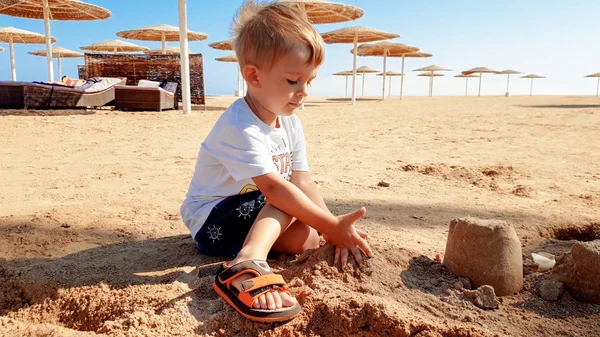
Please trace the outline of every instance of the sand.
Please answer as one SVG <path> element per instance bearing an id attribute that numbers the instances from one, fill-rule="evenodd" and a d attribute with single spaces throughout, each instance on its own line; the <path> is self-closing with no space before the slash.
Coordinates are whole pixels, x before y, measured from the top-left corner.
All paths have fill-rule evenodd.
<path id="1" fill-rule="evenodd" d="M 200 108 L 190 117 L 177 112 L 57 111 L 0 111 L 0 336 L 532 336 L 600 336 L 600 305 L 578 302 L 567 290 L 555 301 L 543 300 L 536 289 L 546 275 L 536 272 L 529 253 L 543 251 L 561 256 L 577 241 L 600 240 L 600 100 L 592 97 L 559 97 L 407 98 L 403 101 L 360 100 L 355 107 L 337 99 L 312 98 L 300 114 L 308 141 L 311 172 L 329 206 L 336 213 L 348 212 L 364 205 L 368 213 L 358 226 L 368 231 L 375 256 L 367 266 L 340 271 L 332 265 L 333 251 L 328 246 L 301 256 L 275 256 L 268 262 L 287 279 L 304 309 L 297 319 L 281 324 L 255 324 L 239 316 L 211 289 L 211 267 L 204 267 L 201 279 L 196 274 L 195 267 L 223 260 L 199 255 L 180 218 L 178 210 L 192 174 L 199 145 L 216 119 L 233 98 L 210 98 L 207 112 Z M 470 216 L 511 222 L 523 246 L 524 286 L 518 294 L 495 298 L 487 288 L 474 290 L 466 279 L 456 277 L 442 264 L 450 220 Z"/>

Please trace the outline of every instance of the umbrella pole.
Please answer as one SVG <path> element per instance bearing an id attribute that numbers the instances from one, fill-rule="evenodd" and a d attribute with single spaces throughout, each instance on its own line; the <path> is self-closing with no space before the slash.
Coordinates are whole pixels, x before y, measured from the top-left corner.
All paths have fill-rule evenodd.
<path id="1" fill-rule="evenodd" d="M 185 114 L 191 114 L 190 80 L 189 65 L 188 35 L 187 28 L 187 15 L 186 0 L 179 0 L 179 17 L 180 39 L 180 48 L 181 52 L 180 59 L 181 66 L 182 100 L 183 110 Z M 204 105 L 206 109 L 206 101 Z"/>
<path id="2" fill-rule="evenodd" d="M 349 95 L 347 94 L 348 88 L 348 76 L 345 76 L 345 96 L 343 97 L 347 97 Z"/>
<path id="3" fill-rule="evenodd" d="M 48 81 L 53 83 L 54 79 L 53 68 L 52 51 L 51 42 L 50 21 L 49 23 L 50 10 L 48 0 L 43 0 L 43 12 L 44 16 L 45 36 L 46 52 L 48 72 Z"/>
<path id="4" fill-rule="evenodd" d="M 356 48 L 357 50 L 358 35 L 356 32 L 354 36 L 353 47 L 353 67 L 352 94 L 352 105 L 356 105 L 356 79 L 357 61 Z M 364 82 L 364 78 L 363 76 L 363 80 Z"/>
<path id="5" fill-rule="evenodd" d="M 166 53 L 166 36 L 164 32 L 162 32 L 161 35 L 162 49 L 161 51 L 164 56 Z"/>
<path id="6" fill-rule="evenodd" d="M 505 96 L 508 97 L 510 96 L 509 90 L 510 82 L 510 74 L 507 74 L 507 84 Z"/>
<path id="7" fill-rule="evenodd" d="M 401 76 L 400 93 L 400 98 L 402 101 L 403 97 L 403 91 L 404 73 L 404 64 L 405 58 L 403 53 L 402 60 Z"/>
<path id="8" fill-rule="evenodd" d="M 530 89 L 530 96 L 532 96 L 533 84 L 533 78 L 531 78 Z"/>
<path id="9" fill-rule="evenodd" d="M 478 97 L 480 97 L 481 93 L 481 88 L 482 76 L 482 72 L 480 72 L 479 80 L 479 84 Z"/>
<path id="10" fill-rule="evenodd" d="M 469 78 L 467 76 L 466 78 L 466 82 L 465 93 L 465 97 L 469 96 L 468 95 L 468 82 Z"/>
<path id="11" fill-rule="evenodd" d="M 240 87 L 240 71 L 238 66 L 237 77 L 237 88 L 236 97 L 240 97 L 240 92 L 241 94 Z"/>
<path id="12" fill-rule="evenodd" d="M 387 55 L 387 51 L 386 49 L 384 53 L 383 66 L 383 76 L 382 96 L 382 100 L 385 100 L 385 89 L 386 71 Z"/>
<path id="13" fill-rule="evenodd" d="M 61 62 L 60 57 L 57 57 L 58 74 L 59 76 L 58 75 L 58 80 L 61 80 L 62 77 L 61 72 Z"/>
<path id="14" fill-rule="evenodd" d="M 388 76 L 388 97 L 391 97 L 391 82 L 392 76 Z"/>
<path id="15" fill-rule="evenodd" d="M 432 97 L 433 81 L 433 76 L 434 72 L 432 70 L 431 73 L 430 79 L 429 92 L 429 97 Z"/>
<path id="16" fill-rule="evenodd" d="M 363 73 L 362 76 L 362 87 L 361 96 L 364 97 L 364 80 L 366 73 Z"/>
<path id="17" fill-rule="evenodd" d="M 15 64 L 14 49 L 13 38 L 11 35 L 9 38 L 9 49 L 10 55 L 11 71 L 12 81 L 16 81 L 16 68 Z"/>

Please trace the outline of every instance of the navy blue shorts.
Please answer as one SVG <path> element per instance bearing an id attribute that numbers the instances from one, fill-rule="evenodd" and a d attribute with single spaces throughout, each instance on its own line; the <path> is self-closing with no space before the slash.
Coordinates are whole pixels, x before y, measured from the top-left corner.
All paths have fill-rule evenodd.
<path id="1" fill-rule="evenodd" d="M 198 249 L 202 254 L 214 256 L 235 257 L 241 249 L 246 237 L 258 214 L 265 204 L 265 196 L 259 191 L 254 191 L 243 194 L 229 196 L 214 206 L 202 227 L 195 237 L 195 241 Z"/>

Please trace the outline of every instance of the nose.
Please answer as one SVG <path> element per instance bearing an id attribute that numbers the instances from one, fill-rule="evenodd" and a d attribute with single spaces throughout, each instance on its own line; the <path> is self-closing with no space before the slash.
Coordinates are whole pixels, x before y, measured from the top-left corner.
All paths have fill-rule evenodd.
<path id="1" fill-rule="evenodd" d="M 308 94 L 309 88 L 308 83 L 304 83 L 300 89 L 296 92 L 296 95 L 300 97 L 306 97 Z"/>

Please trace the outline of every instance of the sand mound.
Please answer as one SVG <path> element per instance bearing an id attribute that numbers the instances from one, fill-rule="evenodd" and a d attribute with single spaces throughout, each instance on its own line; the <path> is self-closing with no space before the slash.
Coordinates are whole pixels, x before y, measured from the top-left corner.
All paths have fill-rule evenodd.
<path id="1" fill-rule="evenodd" d="M 505 166 L 501 165 L 493 166 L 487 166 L 476 168 L 471 168 L 458 165 L 449 165 L 442 163 L 434 164 L 410 164 L 402 166 L 401 169 L 406 172 L 415 172 L 445 180 L 466 183 L 478 187 L 502 193 L 511 193 L 518 196 L 527 197 L 532 197 L 535 193 L 534 189 L 530 186 L 519 184 L 515 184 L 518 174 L 512 166 Z"/>
<path id="2" fill-rule="evenodd" d="M 600 304 L 600 240 L 588 242 L 575 242 L 570 253 L 563 254 L 558 260 L 554 269 L 552 275 L 565 284 L 570 293 L 580 300 Z"/>
<path id="3" fill-rule="evenodd" d="M 444 264 L 457 275 L 468 277 L 476 286 L 491 285 L 499 296 L 514 294 L 520 290 L 523 284 L 523 266 L 520 242 L 513 227 L 506 222 L 498 220 L 482 220 L 474 218 L 451 220 L 444 260 Z"/>

